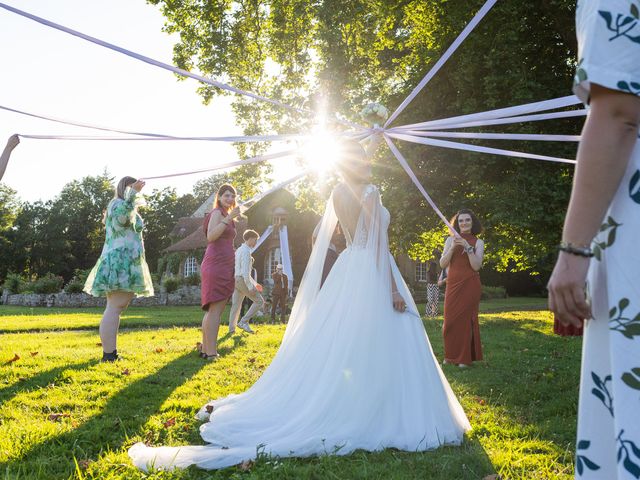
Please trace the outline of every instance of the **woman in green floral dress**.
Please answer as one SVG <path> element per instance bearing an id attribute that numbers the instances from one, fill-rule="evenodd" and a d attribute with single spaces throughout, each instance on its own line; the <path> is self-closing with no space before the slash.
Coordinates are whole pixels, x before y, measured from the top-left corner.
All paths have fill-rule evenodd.
<path id="1" fill-rule="evenodd" d="M 142 234 L 144 224 L 136 209 L 143 204 L 143 198 L 140 192 L 146 182 L 130 177 L 123 177 L 118 184 L 115 197 L 108 205 L 105 218 L 106 238 L 102 253 L 87 279 L 84 291 L 94 296 L 106 296 L 107 304 L 99 329 L 103 350 L 103 361 L 113 361 L 118 358 L 116 343 L 121 314 L 127 307 L 134 296 L 153 296 L 154 292 L 150 273 L 146 262 Z"/>

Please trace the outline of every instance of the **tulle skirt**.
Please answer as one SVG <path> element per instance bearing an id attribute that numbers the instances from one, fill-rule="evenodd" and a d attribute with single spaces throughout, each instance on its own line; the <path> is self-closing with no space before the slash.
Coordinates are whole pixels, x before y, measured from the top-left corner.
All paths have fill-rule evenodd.
<path id="1" fill-rule="evenodd" d="M 216 469 L 234 465 L 263 453 L 281 457 L 302 457 L 327 454 L 345 455 L 357 449 L 376 451 L 391 447 L 409 451 L 422 451 L 448 444 L 460 444 L 470 425 L 434 356 L 421 320 L 396 267 L 392 266 L 398 287 L 410 306 L 406 314 L 392 310 L 390 280 L 382 278 L 368 250 L 350 248 L 341 254 L 312 305 L 299 311 L 305 320 L 292 322 L 279 351 L 260 379 L 246 392 L 211 402 L 197 414 L 206 422 L 199 429 L 206 446 L 168 447 L 152 448 L 139 443 L 128 451 L 135 464 L 141 469 L 184 467 L 194 464 L 204 469 Z"/>

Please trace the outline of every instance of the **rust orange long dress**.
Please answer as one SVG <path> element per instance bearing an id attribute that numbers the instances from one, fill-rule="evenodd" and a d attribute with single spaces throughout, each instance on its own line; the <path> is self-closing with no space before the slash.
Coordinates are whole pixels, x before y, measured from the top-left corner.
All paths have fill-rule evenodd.
<path id="1" fill-rule="evenodd" d="M 478 318 L 479 304 L 481 297 L 481 286 L 479 273 L 472 268 L 467 255 L 461 246 L 456 246 L 449 265 L 445 297 L 443 334 L 445 358 L 447 362 L 457 364 L 470 364 L 474 361 L 482 360 L 482 350 Z M 477 239 L 473 234 L 460 234 L 470 245 L 475 247 Z"/>

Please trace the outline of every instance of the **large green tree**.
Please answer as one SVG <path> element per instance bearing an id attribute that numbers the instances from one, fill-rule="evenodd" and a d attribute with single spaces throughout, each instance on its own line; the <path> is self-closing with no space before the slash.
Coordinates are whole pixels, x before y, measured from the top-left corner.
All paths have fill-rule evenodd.
<path id="1" fill-rule="evenodd" d="M 148 0 L 160 7 L 167 20 L 166 31 L 181 34 L 173 53 L 175 64 L 223 79 L 232 84 L 301 108 L 326 109 L 358 122 L 357 113 L 366 101 L 382 101 L 392 110 L 422 78 L 482 4 L 481 0 L 458 2 L 443 0 L 313 0 L 241 0 Z M 539 2 L 499 2 L 395 124 L 407 123 L 473 112 L 566 95 L 570 89 L 576 46 L 572 17 L 575 2 L 567 0 L 543 0 Z M 552 247 L 557 241 L 573 170 L 567 166 L 419 146 L 401 145 L 420 178 L 444 212 L 450 215 L 462 206 L 476 209 L 484 220 L 490 261 L 499 269 L 548 270 Z M 425 233 L 439 226 L 439 222 L 388 152 L 380 148 L 376 175 L 394 218 L 390 237 L 394 248 L 405 250 L 424 243 Z M 239 122 L 248 133 L 301 131 L 307 128 L 312 118 L 244 98 L 237 98 L 233 106 Z M 484 144 L 571 158 L 575 145 L 488 142 Z M 493 131 L 577 133 L 578 121 L 558 121 L 498 128 Z M 204 85 L 199 89 L 206 102 L 220 91 Z"/>

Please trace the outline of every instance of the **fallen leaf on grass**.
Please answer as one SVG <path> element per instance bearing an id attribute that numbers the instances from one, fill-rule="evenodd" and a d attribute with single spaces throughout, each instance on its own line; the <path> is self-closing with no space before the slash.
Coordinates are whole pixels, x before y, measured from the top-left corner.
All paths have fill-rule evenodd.
<path id="1" fill-rule="evenodd" d="M 121 373 L 122 375 L 126 375 L 126 376 L 130 375 L 130 372 L 128 368 L 125 368 Z"/>
<path id="2" fill-rule="evenodd" d="M 240 463 L 238 467 L 240 471 L 246 472 L 250 471 L 254 464 L 255 463 L 251 460 L 246 460 L 241 463 Z"/>
<path id="3" fill-rule="evenodd" d="M 155 349 L 156 354 L 157 353 L 160 353 L 164 351 L 163 348 L 158 347 L 158 348 Z"/>
<path id="4" fill-rule="evenodd" d="M 212 405 L 206 405 L 205 409 L 210 415 L 213 412 L 214 408 L 214 406 Z"/>
<path id="5" fill-rule="evenodd" d="M 49 421 L 58 421 L 62 418 L 66 418 L 71 416 L 70 415 L 69 413 L 55 413 L 48 415 L 48 417 L 47 417 Z"/>
<path id="6" fill-rule="evenodd" d="M 7 365 L 11 364 L 17 361 L 21 358 L 18 354 L 15 354 L 14 357 L 6 362 L 4 363 Z"/>
<path id="7" fill-rule="evenodd" d="M 40 353 L 36 351 L 37 352 L 30 352 L 31 357 L 34 357 Z"/>
<path id="8" fill-rule="evenodd" d="M 96 346 L 100 346 L 98 347 L 102 346 L 102 343 L 100 342 L 98 342 L 97 341 Z"/>
<path id="9" fill-rule="evenodd" d="M 92 461 L 87 459 L 83 459 L 83 460 L 78 461 L 78 465 L 82 470 L 86 470 L 90 465 Z"/>
<path id="10" fill-rule="evenodd" d="M 170 418 L 170 419 L 163 423 L 164 428 L 168 428 L 174 426 L 176 422 L 176 419 L 174 418 Z"/>
<path id="11" fill-rule="evenodd" d="M 485 405 L 485 400 L 479 397 L 475 397 L 476 402 L 481 405 Z"/>
<path id="12" fill-rule="evenodd" d="M 184 425 L 183 427 L 183 431 L 187 432 L 190 431 L 190 426 L 188 425 Z"/>
<path id="13" fill-rule="evenodd" d="M 251 363 L 255 363 L 256 359 L 253 357 L 252 357 L 248 359 L 248 362 Z"/>

